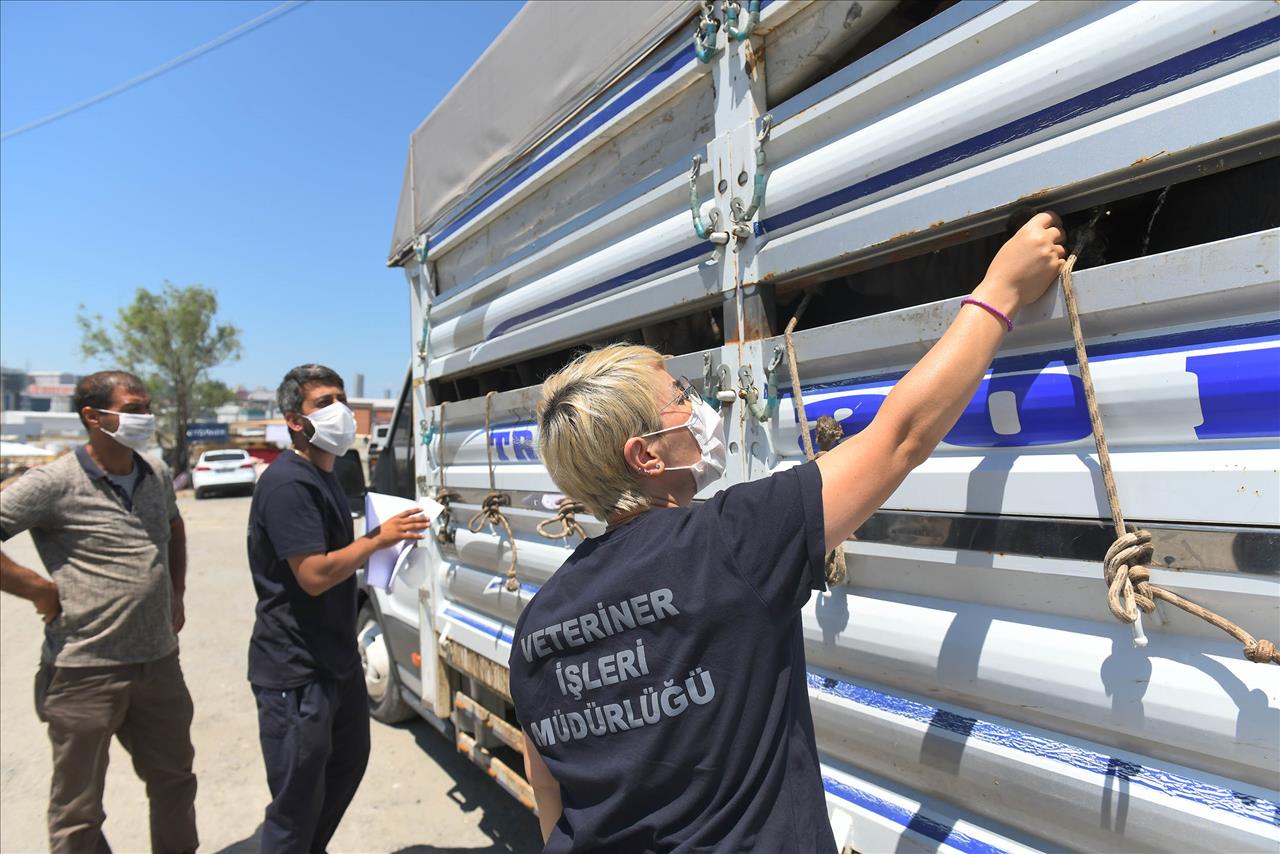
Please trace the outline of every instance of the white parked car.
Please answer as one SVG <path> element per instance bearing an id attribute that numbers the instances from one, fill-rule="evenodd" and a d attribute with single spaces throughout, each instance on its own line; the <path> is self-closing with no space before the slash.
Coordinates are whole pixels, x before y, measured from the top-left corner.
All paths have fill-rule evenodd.
<path id="1" fill-rule="evenodd" d="M 222 491 L 251 494 L 257 479 L 256 459 L 243 450 L 237 449 L 223 449 L 204 452 L 200 457 L 192 474 L 195 498 L 200 499 L 213 492 Z"/>

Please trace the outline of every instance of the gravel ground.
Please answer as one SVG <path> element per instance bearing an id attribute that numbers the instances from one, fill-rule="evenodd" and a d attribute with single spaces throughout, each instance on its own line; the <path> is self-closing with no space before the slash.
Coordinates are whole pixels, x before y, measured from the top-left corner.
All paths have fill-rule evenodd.
<path id="1" fill-rule="evenodd" d="M 217 498 L 195 502 L 187 492 L 178 498 L 188 531 L 190 566 L 186 602 L 187 624 L 181 635 L 181 658 L 196 709 L 193 730 L 199 788 L 197 811 L 203 852 L 249 852 L 258 850 L 258 832 L 268 793 L 257 738 L 256 708 L 245 678 L 246 651 L 255 602 L 244 545 L 249 498 Z M 433 852 L 532 852 L 541 850 L 536 820 L 424 721 L 399 725 L 372 724 L 372 750 L 367 776 L 329 847 L 334 852 L 425 854 Z M 32 707 L 32 684 L 42 636 L 41 624 L 28 602 L 0 595 L 0 852 L 38 852 L 47 850 L 45 820 L 50 770 L 49 743 Z M 116 852 L 148 851 L 145 791 L 118 742 L 112 746 L 106 796 L 106 834 Z M 4 544 L 5 554 L 25 566 L 42 568 L 29 537 L 23 534 Z"/>

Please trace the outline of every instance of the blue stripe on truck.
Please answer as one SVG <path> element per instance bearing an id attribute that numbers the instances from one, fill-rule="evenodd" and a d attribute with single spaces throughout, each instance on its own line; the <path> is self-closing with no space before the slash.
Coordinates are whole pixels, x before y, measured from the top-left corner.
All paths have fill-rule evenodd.
<path id="1" fill-rule="evenodd" d="M 1219 327 L 1125 341 L 1107 341 L 1090 347 L 1090 360 L 1096 363 L 1186 352 L 1184 372 L 1194 377 L 1200 412 L 1187 414 L 1185 426 L 1201 440 L 1280 437 L 1280 320 L 1229 327 Z M 1078 372 L 1074 350 L 1061 349 L 997 358 L 957 422 L 942 440 L 946 446 L 966 448 L 1053 446 L 1079 441 L 1092 433 Z M 847 437 L 859 433 L 874 420 L 889 391 L 905 373 L 896 372 L 803 385 L 809 423 L 824 415 L 834 417 Z M 989 410 L 991 398 L 997 392 L 1012 392 L 1016 401 L 1019 425 L 1014 433 L 996 433 Z M 1254 349 L 1231 352 L 1202 352 L 1210 348 L 1251 345 Z M 778 391 L 780 399 L 793 398 L 793 390 L 785 386 Z M 798 411 L 792 414 L 798 424 Z"/>
<path id="2" fill-rule="evenodd" d="M 644 75 L 614 100 L 592 114 L 524 168 L 485 195 L 470 208 L 432 237 L 437 245 L 563 154 L 609 122 L 642 98 L 656 89 L 669 78 L 694 60 L 695 51 L 691 41 L 686 46 Z M 774 0 L 762 0 L 762 9 L 768 7 Z"/>
<path id="3" fill-rule="evenodd" d="M 451 608 L 445 608 L 444 615 L 453 619 L 509 645 L 513 643 L 513 636 L 512 631 L 503 626 L 496 627 L 486 622 Z"/>
<path id="4" fill-rule="evenodd" d="M 1280 320 L 1225 326 L 1134 339 L 1101 341 L 1090 346 L 1090 359 L 1096 363 L 1186 352 L 1185 372 L 1195 377 L 1200 413 L 1197 421 L 1184 425 L 1201 440 L 1280 437 Z M 1089 436 L 1091 431 L 1078 374 L 1070 370 L 1075 363 L 1074 350 L 1064 348 L 997 358 L 958 422 L 943 440 L 947 446 L 971 448 L 1052 446 L 1077 441 Z M 848 437 L 868 426 L 885 400 L 886 393 L 903 375 L 901 371 L 842 378 L 803 386 L 810 424 L 823 414 L 835 417 Z M 488 437 L 498 462 L 538 464 L 534 423 L 521 421 L 493 426 Z M 996 434 L 988 411 L 991 395 L 1001 390 L 1015 393 L 1020 428 L 1013 434 Z M 1203 352 L 1209 348 L 1252 345 L 1255 349 L 1232 352 Z M 791 398 L 792 389 L 781 385 L 779 399 Z M 481 430 L 472 432 L 465 441 L 485 436 Z M 1047 370 L 1067 366 L 1068 373 Z"/>
<path id="5" fill-rule="evenodd" d="M 1068 766 L 1143 787 L 1183 801 L 1188 801 L 1280 828 L 1280 805 L 1275 802 L 1172 772 L 1153 768 L 980 719 L 961 715 L 904 698 L 879 692 L 866 687 L 810 672 L 807 677 L 809 690 L 843 699 L 859 705 L 957 734 L 967 740 L 981 741 Z"/>
<path id="6" fill-rule="evenodd" d="M 486 335 L 486 340 L 491 340 L 519 324 L 539 318 L 549 313 L 578 303 L 637 281 L 709 255 L 715 247 L 708 243 L 701 243 L 647 263 L 640 267 L 591 286 L 585 289 L 555 300 L 501 322 Z"/>
<path id="7" fill-rule="evenodd" d="M 862 809 L 887 819 L 901 826 L 908 832 L 913 832 L 966 854 L 1004 854 L 1004 850 L 956 830 L 951 826 L 928 815 L 922 810 L 914 812 L 866 791 L 824 775 L 823 782 L 826 791 Z"/>
<path id="8" fill-rule="evenodd" d="M 967 158 L 1086 114 L 1126 98 L 1203 70 L 1280 40 L 1280 17 L 1274 17 L 1260 23 L 1021 118 L 908 163 L 757 222 L 755 228 L 758 235 L 788 226 Z M 488 341 L 520 324 L 587 300 L 640 279 L 678 266 L 710 252 L 714 247 L 704 244 L 691 250 L 683 250 L 501 322 L 485 336 Z"/>
<path id="9" fill-rule="evenodd" d="M 529 164 L 486 195 L 458 218 L 446 226 L 437 234 L 432 236 L 433 242 L 439 244 L 528 179 L 655 89 L 667 79 L 694 59 L 694 49 L 691 42 L 688 46 L 652 70 L 615 99 L 593 114 Z"/>
<path id="10" fill-rule="evenodd" d="M 1143 787 L 1183 801 L 1187 801 L 1280 828 L 1280 803 L 1161 769 L 1157 769 L 984 720 L 955 713 L 809 671 L 807 679 L 809 690 L 957 734 L 968 740 L 980 741 Z M 917 814 L 901 824 L 930 838 L 964 851 L 987 852 L 998 850 Z M 903 809 L 829 778 L 823 780 L 829 792 L 895 821 L 907 814 Z M 474 618 L 453 608 L 445 608 L 444 615 L 509 645 L 514 641 L 512 630 Z"/>
<path id="11" fill-rule="evenodd" d="M 757 222 L 755 228 L 757 235 L 780 229 L 944 167 L 1089 113 L 1116 102 L 1203 70 L 1272 43 L 1280 38 L 1280 17 L 1274 17 L 1235 33 L 985 132 Z"/>

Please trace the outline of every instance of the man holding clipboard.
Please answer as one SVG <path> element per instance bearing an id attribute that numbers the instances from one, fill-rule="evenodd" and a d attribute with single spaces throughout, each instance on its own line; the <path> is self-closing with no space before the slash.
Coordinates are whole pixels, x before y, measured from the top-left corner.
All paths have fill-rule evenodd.
<path id="1" fill-rule="evenodd" d="M 249 678 L 258 705 L 260 738 L 272 800 L 266 810 L 262 831 L 263 852 L 305 852 L 325 849 L 362 779 L 369 753 L 369 712 L 356 641 L 356 573 L 376 551 L 419 538 L 431 522 L 415 507 L 396 514 L 357 540 L 354 536 L 349 505 L 333 470 L 336 459 L 352 447 L 356 426 L 340 376 L 325 366 L 308 364 L 291 369 L 277 389 L 277 402 L 287 422 L 293 447 L 270 465 L 259 480 L 250 511 L 248 534 L 249 563 L 258 600 L 248 659 Z"/>

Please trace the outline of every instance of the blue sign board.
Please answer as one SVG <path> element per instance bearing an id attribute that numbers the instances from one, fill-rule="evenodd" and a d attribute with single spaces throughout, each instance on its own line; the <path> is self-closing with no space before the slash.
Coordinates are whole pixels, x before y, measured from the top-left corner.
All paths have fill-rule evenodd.
<path id="1" fill-rule="evenodd" d="M 191 423 L 186 430 L 186 438 L 192 442 L 212 442 L 227 441 L 229 437 L 229 425 L 217 423 L 206 422 L 202 423 Z"/>

